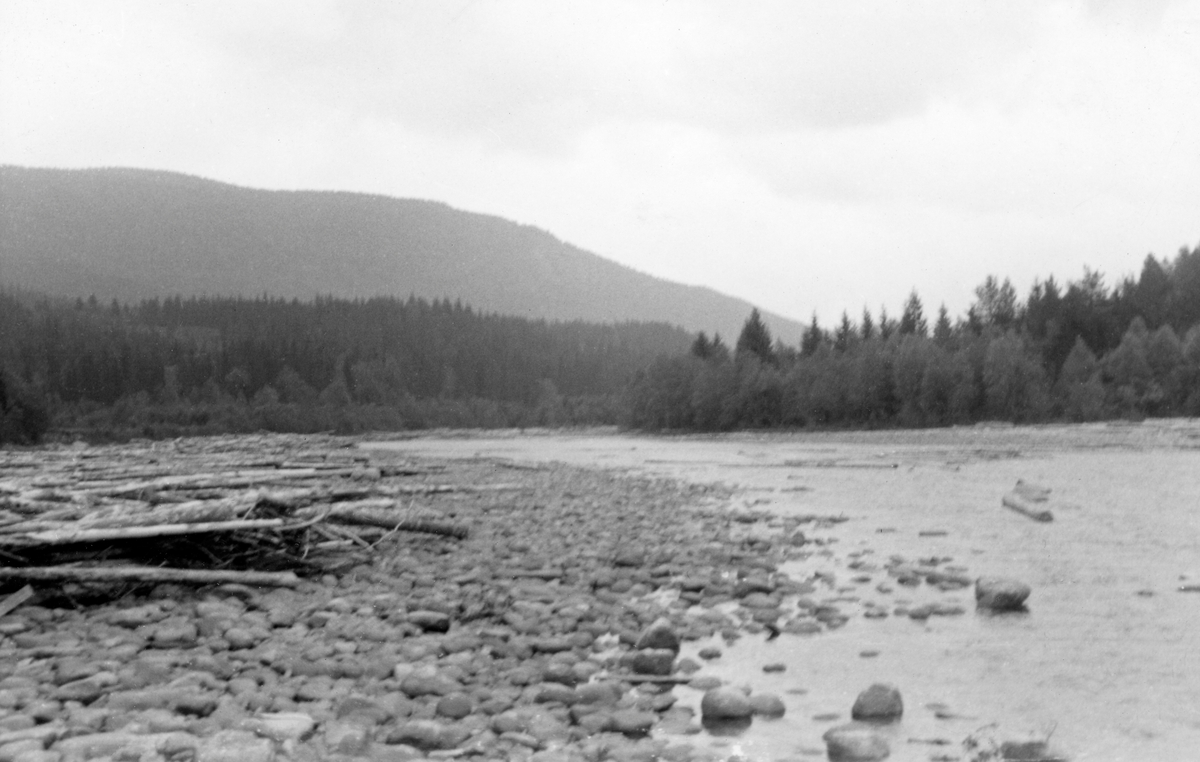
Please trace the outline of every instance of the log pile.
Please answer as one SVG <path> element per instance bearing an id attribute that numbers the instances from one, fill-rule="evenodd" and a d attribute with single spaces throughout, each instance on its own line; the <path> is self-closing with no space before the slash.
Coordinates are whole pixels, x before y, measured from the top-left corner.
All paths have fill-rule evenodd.
<path id="1" fill-rule="evenodd" d="M 468 529 L 417 503 L 421 495 L 468 489 L 507 489 L 509 484 L 473 488 L 410 480 L 436 477 L 437 467 L 416 468 L 381 451 L 365 452 L 333 437 L 220 437 L 109 448 L 80 445 L 0 452 L 0 588 L 12 581 L 69 581 L 82 583 L 165 582 L 204 584 L 235 582 L 262 586 L 298 584 L 299 575 L 323 573 L 362 562 L 386 538 L 397 531 L 422 532 L 463 539 Z"/>

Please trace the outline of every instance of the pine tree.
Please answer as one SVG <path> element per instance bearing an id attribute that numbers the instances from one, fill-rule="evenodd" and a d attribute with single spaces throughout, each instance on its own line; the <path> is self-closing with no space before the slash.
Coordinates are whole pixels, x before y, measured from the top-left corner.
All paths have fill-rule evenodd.
<path id="1" fill-rule="evenodd" d="M 802 336 L 801 347 L 801 356 L 808 357 L 815 353 L 825 340 L 824 333 L 820 327 L 815 311 L 812 317 L 811 323 Z"/>
<path id="2" fill-rule="evenodd" d="M 947 345 L 952 337 L 953 331 L 948 315 L 947 309 L 943 303 L 939 309 L 938 317 L 934 327 L 933 336 L 935 342 L 942 346 Z"/>
<path id="3" fill-rule="evenodd" d="M 875 326 L 868 308 L 864 307 L 860 329 L 861 336 L 864 341 L 869 340 L 875 335 Z"/>
<path id="4" fill-rule="evenodd" d="M 758 357 L 762 362 L 769 363 L 775 362 L 771 336 L 757 309 L 753 309 L 745 323 L 736 344 L 736 355 L 741 356 L 748 353 Z"/>
<path id="5" fill-rule="evenodd" d="M 901 335 L 915 335 L 923 337 L 928 336 L 928 326 L 923 314 L 923 306 L 914 288 L 906 302 L 904 311 L 900 320 L 898 331 Z"/>

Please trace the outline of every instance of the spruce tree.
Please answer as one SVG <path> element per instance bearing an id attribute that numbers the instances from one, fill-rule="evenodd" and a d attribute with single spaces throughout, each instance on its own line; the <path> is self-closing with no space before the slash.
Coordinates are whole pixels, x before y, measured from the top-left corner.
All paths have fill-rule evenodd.
<path id="1" fill-rule="evenodd" d="M 914 335 L 925 337 L 928 333 L 928 326 L 923 314 L 923 306 L 914 288 L 906 302 L 904 311 L 900 320 L 898 331 L 901 335 Z"/>
<path id="2" fill-rule="evenodd" d="M 736 355 L 741 356 L 748 353 L 758 357 L 763 363 L 774 363 L 775 358 L 772 346 L 772 339 L 770 333 L 757 309 L 753 309 L 745 323 L 736 344 Z"/>

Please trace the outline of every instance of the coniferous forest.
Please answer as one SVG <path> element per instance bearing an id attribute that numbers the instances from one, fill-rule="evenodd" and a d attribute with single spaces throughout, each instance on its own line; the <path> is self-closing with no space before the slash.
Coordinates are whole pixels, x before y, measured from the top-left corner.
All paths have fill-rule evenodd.
<path id="1" fill-rule="evenodd" d="M 751 314 L 734 344 L 659 323 L 596 324 L 534 320 L 481 313 L 450 300 L 320 298 L 313 300 L 178 297 L 127 304 L 80 298 L 71 303 L 18 292 L 0 293 L 0 441 L 35 442 L 49 430 L 63 436 L 130 438 L 263 430 L 355 432 L 440 427 L 513 427 L 619 423 L 647 430 L 724 430 L 766 427 L 859 428 L 939 426 L 989 421 L 1022 423 L 1200 415 L 1200 252 L 1200 245 L 1168 260 L 1147 256 L 1140 274 L 1108 287 L 1102 274 L 1087 270 L 1077 282 L 1038 281 L 1023 300 L 1009 281 L 990 276 L 978 287 L 967 315 L 952 319 L 944 307 L 930 315 L 915 290 L 894 318 L 883 308 L 824 327 L 814 318 L 797 347 L 774 340 L 757 312 Z"/>
<path id="2" fill-rule="evenodd" d="M 629 379 L 657 356 L 685 351 L 690 337 L 683 330 L 655 322 L 600 325 L 578 322 L 556 323 L 482 314 L 449 300 L 396 299 L 291 301 L 267 298 L 172 298 L 129 305 L 81 299 L 73 303 L 0 293 L 0 360 L 5 396 L 0 440 L 33 441 L 49 425 L 63 433 L 120 438 L 261 430 L 354 432 L 446 426 L 513 427 L 619 422 L 622 393 Z"/>
<path id="3" fill-rule="evenodd" d="M 756 313 L 750 316 L 733 347 L 700 333 L 688 353 L 658 359 L 632 383 L 627 398 L 629 422 L 640 429 L 724 430 L 759 427 L 863 428 L 940 426 L 990 421 L 1025 423 L 1200 415 L 1200 248 L 1180 250 L 1172 261 L 1146 257 L 1140 275 L 1107 287 L 1101 274 L 1086 269 L 1081 279 L 1061 285 L 1052 279 L 1036 282 L 1023 302 L 1010 282 L 990 276 L 975 289 L 975 300 L 965 316 L 951 320 L 944 307 L 931 316 L 914 290 L 897 317 L 865 310 L 857 320 L 844 312 L 837 326 L 823 327 L 814 318 L 797 348 L 774 341 Z"/>

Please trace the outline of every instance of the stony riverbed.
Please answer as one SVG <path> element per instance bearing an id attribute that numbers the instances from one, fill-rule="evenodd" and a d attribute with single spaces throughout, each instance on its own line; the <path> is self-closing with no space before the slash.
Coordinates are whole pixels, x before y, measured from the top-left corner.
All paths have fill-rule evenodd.
<path id="1" fill-rule="evenodd" d="M 766 659 L 735 682 L 715 676 L 723 648 L 742 639 L 817 638 L 855 618 L 954 618 L 972 607 L 970 570 L 942 559 L 837 555 L 838 516 L 777 516 L 737 502 L 725 487 L 561 465 L 526 466 L 491 458 L 427 462 L 394 453 L 366 450 L 358 459 L 370 475 L 372 463 L 403 458 L 425 476 L 377 478 L 448 486 L 505 484 L 505 490 L 434 491 L 411 498 L 445 519 L 471 528 L 466 540 L 406 533 L 391 534 L 371 549 L 370 560 L 339 573 L 307 578 L 296 589 L 226 585 L 201 589 L 167 584 L 106 599 L 69 597 L 48 586 L 0 621 L 0 762 L 61 762 L 80 759 L 229 761 L 358 759 L 705 760 L 739 759 L 734 728 L 704 725 L 696 709 L 702 691 L 733 682 L 749 699 L 755 723 L 780 722 L 781 697 L 755 687 L 757 678 L 786 669 Z M 959 738 L 937 739 L 922 759 L 965 759 Z M 900 591 L 907 605 L 885 606 L 848 594 L 865 584 L 883 594 Z M 849 719 L 850 706 L 828 706 L 825 719 Z M 836 554 L 847 572 L 841 579 L 823 570 Z M 643 639 L 654 624 L 670 634 L 666 643 Z M 798 749 L 794 759 L 824 758 L 824 748 Z M 351 441 L 330 438 L 323 445 L 342 454 Z M 683 640 L 682 654 L 670 647 L 670 636 Z"/>

